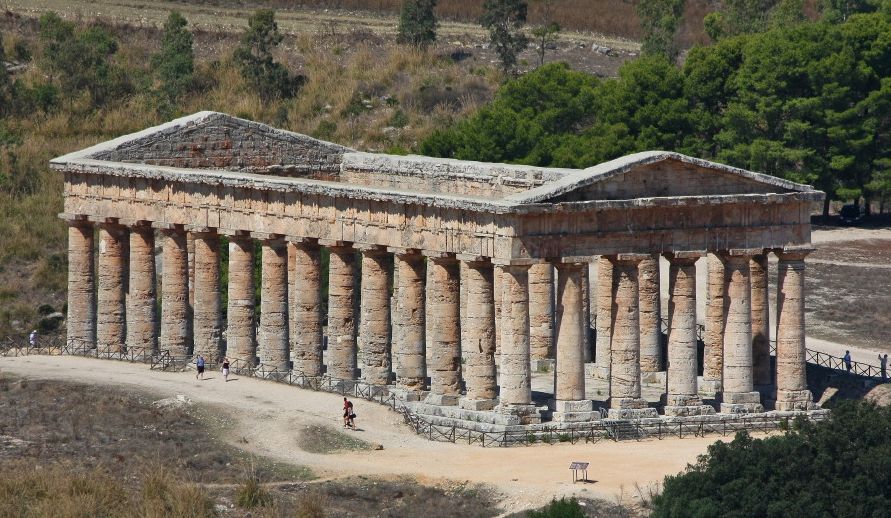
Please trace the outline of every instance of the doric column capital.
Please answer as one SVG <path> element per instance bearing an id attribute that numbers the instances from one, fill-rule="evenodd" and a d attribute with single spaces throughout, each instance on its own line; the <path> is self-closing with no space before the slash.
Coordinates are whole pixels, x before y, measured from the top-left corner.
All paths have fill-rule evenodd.
<path id="1" fill-rule="evenodd" d="M 566 262 L 560 260 L 553 262 L 554 267 L 559 271 L 573 271 L 582 269 L 586 267 L 588 263 L 576 261 Z"/>
<path id="2" fill-rule="evenodd" d="M 648 254 L 630 253 L 624 253 L 622 254 L 616 254 L 604 256 L 614 265 L 622 265 L 626 266 L 639 264 L 642 261 L 652 257 Z"/>
<path id="3" fill-rule="evenodd" d="M 704 251 L 682 251 L 668 252 L 662 255 L 671 263 L 680 266 L 689 266 L 695 264 L 698 259 L 705 256 L 708 252 Z"/>
<path id="4" fill-rule="evenodd" d="M 58 217 L 66 222 L 66 224 L 70 226 L 74 226 L 83 227 L 92 226 L 93 224 L 89 219 L 87 215 L 83 214 L 63 213 L 58 213 Z"/>
<path id="5" fill-rule="evenodd" d="M 808 246 L 803 246 L 801 247 L 788 247 L 780 249 L 773 250 L 781 262 L 801 262 L 805 260 L 806 256 L 815 251 L 815 248 Z"/>
<path id="6" fill-rule="evenodd" d="M 755 256 L 764 254 L 767 249 L 761 248 L 739 248 L 737 249 L 731 249 L 718 251 L 717 254 L 721 256 L 726 260 L 747 260 Z"/>

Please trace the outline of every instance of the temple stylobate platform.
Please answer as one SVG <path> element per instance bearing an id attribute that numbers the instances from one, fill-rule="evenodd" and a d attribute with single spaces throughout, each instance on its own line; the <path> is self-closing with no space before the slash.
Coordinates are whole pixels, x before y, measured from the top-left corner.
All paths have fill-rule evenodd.
<path id="1" fill-rule="evenodd" d="M 219 113 L 202 112 L 52 160 L 51 166 L 65 174 L 64 218 L 69 224 L 68 341 L 74 345 L 116 352 L 137 346 L 187 358 L 200 354 L 212 362 L 226 356 L 239 363 L 348 381 L 360 379 L 415 403 L 417 411 L 448 419 L 507 425 L 583 422 L 602 418 L 595 405 L 605 405 L 611 418 L 683 417 L 775 411 L 807 411 L 815 408 L 805 378 L 804 317 L 804 257 L 810 252 L 810 208 L 825 195 L 807 186 L 670 152 L 641 152 L 582 170 L 572 170 L 366 153 Z M 778 257 L 777 322 L 769 322 L 768 254 Z M 532 378 L 545 366 L 554 382 L 545 402 L 533 395 Z M 708 262 L 706 313 L 697 312 L 696 271 Z M 667 315 L 662 315 L 659 258 L 669 261 Z M 659 404 L 642 398 L 642 384 L 655 378 L 662 392 Z M 598 383 L 604 388 L 597 404 L 586 389 Z M 770 356 L 771 335 L 777 339 L 776 358 Z M 598 264 L 596 277 L 588 276 L 591 263 Z"/>

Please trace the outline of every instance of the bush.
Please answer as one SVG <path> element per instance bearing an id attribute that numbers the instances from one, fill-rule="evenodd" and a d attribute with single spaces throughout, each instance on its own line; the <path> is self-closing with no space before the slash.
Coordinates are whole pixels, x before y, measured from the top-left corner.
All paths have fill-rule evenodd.
<path id="1" fill-rule="evenodd" d="M 191 90 L 193 82 L 194 65 L 193 42 L 193 37 L 186 27 L 188 22 L 178 11 L 172 11 L 164 25 L 160 52 L 152 58 L 152 64 L 154 71 L 161 83 L 161 93 L 171 102 Z"/>
<path id="2" fill-rule="evenodd" d="M 891 496 L 891 448 L 888 441 L 888 432 L 891 428 L 891 407 L 880 408 L 866 402 L 845 402 L 834 409 L 830 420 L 822 423 L 801 422 L 784 435 L 755 440 L 742 431 L 731 443 L 716 443 L 709 447 L 708 452 L 682 474 L 666 477 L 663 494 L 653 497 L 654 517 L 694 516 L 698 517 L 803 516 L 884 516 Z"/>
<path id="3" fill-rule="evenodd" d="M 437 22 L 435 14 L 436 0 L 404 0 L 402 7 L 398 28 L 397 43 L 425 46 L 435 41 Z"/>
<path id="4" fill-rule="evenodd" d="M 528 39 L 521 29 L 526 22 L 527 10 L 527 3 L 523 0 L 486 0 L 484 7 L 484 13 L 480 21 L 481 25 L 489 30 L 491 43 L 501 62 L 502 69 L 506 73 L 513 72 L 516 65 L 518 54 L 528 46 Z"/>
<path id="5" fill-rule="evenodd" d="M 234 57 L 238 63 L 243 77 L 256 88 L 261 97 L 267 100 L 278 98 L 285 98 L 293 96 L 298 86 L 303 82 L 303 78 L 291 78 L 287 69 L 280 63 L 274 61 L 272 54 L 273 49 L 279 45 L 283 38 L 278 29 L 274 11 L 262 9 L 255 12 L 248 21 L 249 27 L 242 38 L 241 43 L 235 52 Z"/>
<path id="6" fill-rule="evenodd" d="M 559 500 L 555 499 L 549 504 L 539 511 L 528 511 L 527 518 L 585 518 L 584 512 L 576 499 L 572 498 L 568 500 L 564 497 Z"/>
<path id="7" fill-rule="evenodd" d="M 250 477 L 239 486 L 236 495 L 236 505 L 242 508 L 248 509 L 258 507 L 264 507 L 272 504 L 272 496 L 263 488 L 258 479 L 254 477 Z"/>

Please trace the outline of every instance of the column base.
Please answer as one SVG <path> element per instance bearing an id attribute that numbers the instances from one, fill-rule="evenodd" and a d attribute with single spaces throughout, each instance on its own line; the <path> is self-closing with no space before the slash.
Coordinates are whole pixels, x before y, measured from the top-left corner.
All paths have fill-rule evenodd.
<path id="1" fill-rule="evenodd" d="M 429 393 L 424 400 L 424 404 L 443 406 L 457 406 L 459 401 L 459 395 L 451 395 L 437 394 Z"/>
<path id="2" fill-rule="evenodd" d="M 593 401 L 589 400 L 549 400 L 549 407 L 552 411 L 552 421 L 569 423 L 570 422 L 585 422 L 600 419 L 600 413 L 593 410 Z"/>
<path id="3" fill-rule="evenodd" d="M 492 410 L 497 406 L 497 399 L 469 399 L 465 397 L 460 397 L 458 403 L 459 408 L 467 410 L 484 411 Z"/>
<path id="4" fill-rule="evenodd" d="M 802 390 L 798 391 L 782 390 L 777 389 L 777 399 L 775 405 L 775 409 L 779 411 L 795 411 L 799 410 L 804 411 L 817 409 L 813 401 L 813 394 L 808 390 Z"/>
<path id="5" fill-rule="evenodd" d="M 533 359 L 530 363 L 531 373 L 540 373 L 553 372 L 555 368 L 555 359 Z"/>
<path id="6" fill-rule="evenodd" d="M 711 415 L 715 414 L 715 409 L 711 406 L 703 404 L 702 398 L 698 395 L 669 395 L 665 397 L 664 416 L 681 417 L 705 415 Z"/>
<path id="7" fill-rule="evenodd" d="M 422 401 L 427 397 L 428 393 L 427 391 L 396 385 L 398 386 L 389 387 L 389 392 L 404 401 L 411 402 L 418 402 Z"/>
<path id="8" fill-rule="evenodd" d="M 760 413 L 765 411 L 761 401 L 760 393 L 756 391 L 751 392 L 733 393 L 726 392 L 722 394 L 722 401 L 720 405 L 720 413 L 726 413 L 736 414 L 743 413 Z"/>
<path id="9" fill-rule="evenodd" d="M 643 418 L 658 417 L 658 411 L 654 408 L 650 408 L 647 401 L 641 398 L 610 398 L 609 403 L 608 418 L 613 419 L 639 419 Z"/>
<path id="10" fill-rule="evenodd" d="M 504 415 L 517 417 L 519 420 L 519 424 L 537 424 L 541 422 L 541 416 L 536 406 L 532 404 L 500 404 L 495 407 L 495 412 Z"/>

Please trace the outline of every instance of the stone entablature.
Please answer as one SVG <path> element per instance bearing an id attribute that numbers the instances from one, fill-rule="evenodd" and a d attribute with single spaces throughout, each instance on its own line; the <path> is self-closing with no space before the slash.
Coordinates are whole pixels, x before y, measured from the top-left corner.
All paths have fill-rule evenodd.
<path id="1" fill-rule="evenodd" d="M 662 405 L 666 414 L 682 416 L 710 414 L 716 407 L 703 404 L 696 378 L 696 259 L 709 257 L 709 282 L 704 389 L 719 394 L 720 410 L 733 413 L 762 411 L 761 390 L 772 374 L 763 344 L 768 340 L 766 254 L 777 252 L 780 266 L 776 403 L 781 410 L 804 410 L 813 407 L 804 377 L 803 260 L 809 249 L 811 205 L 824 195 L 808 186 L 668 152 L 637 153 L 583 170 L 573 170 L 359 153 L 344 147 L 221 114 L 203 112 L 52 160 L 52 167 L 65 173 L 65 218 L 69 223 L 69 340 L 115 351 L 131 346 L 163 348 L 178 357 L 226 355 L 249 364 L 351 380 L 359 377 L 430 405 L 453 406 L 464 412 L 491 412 L 505 422 L 531 425 L 543 417 L 531 393 L 531 366 L 554 359 L 554 395 L 546 417 L 569 423 L 598 418 L 585 394 L 585 362 L 596 357 L 612 418 L 650 418 L 657 412 L 641 395 L 642 376 L 664 374 L 668 382 Z M 671 261 L 668 362 L 662 357 L 658 257 Z M 228 308 L 221 300 L 221 236 L 228 236 Z M 322 314 L 322 248 L 329 255 L 327 316 Z M 154 279 L 154 240 L 163 244 L 160 279 Z M 590 312 L 597 314 L 597 339 L 588 337 Z M 588 280 L 588 262 L 600 264 L 598 279 Z M 597 284 L 597 302 L 589 301 L 590 283 Z M 323 323 L 327 320 L 327 349 L 323 352 Z"/>

